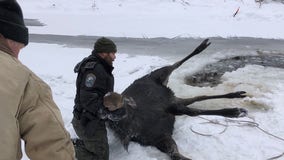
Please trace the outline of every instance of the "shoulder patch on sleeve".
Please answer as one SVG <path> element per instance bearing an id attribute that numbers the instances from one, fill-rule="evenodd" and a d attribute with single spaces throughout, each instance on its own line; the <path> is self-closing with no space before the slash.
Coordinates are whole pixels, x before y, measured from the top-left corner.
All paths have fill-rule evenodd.
<path id="1" fill-rule="evenodd" d="M 87 62 L 84 68 L 89 69 L 91 69 L 95 67 L 96 63 L 97 62 Z"/>
<path id="2" fill-rule="evenodd" d="M 87 74 L 85 81 L 85 86 L 89 88 L 93 87 L 95 83 L 96 79 L 96 76 L 92 73 L 88 73 L 90 74 Z"/>

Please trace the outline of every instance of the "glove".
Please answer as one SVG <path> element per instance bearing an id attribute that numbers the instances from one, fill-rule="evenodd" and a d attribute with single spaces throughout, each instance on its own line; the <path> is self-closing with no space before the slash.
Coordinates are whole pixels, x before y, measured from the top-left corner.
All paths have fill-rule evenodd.
<path id="1" fill-rule="evenodd" d="M 107 113 L 107 118 L 112 121 L 120 121 L 120 120 L 125 118 L 127 117 L 127 113 L 126 108 L 121 108 L 117 109 L 113 111 L 109 111 L 108 115 Z"/>
<path id="2" fill-rule="evenodd" d="M 82 126 L 86 126 L 89 122 L 90 121 L 93 119 L 94 119 L 94 115 L 90 112 L 89 112 L 86 110 L 84 108 L 80 116 L 80 122 Z"/>

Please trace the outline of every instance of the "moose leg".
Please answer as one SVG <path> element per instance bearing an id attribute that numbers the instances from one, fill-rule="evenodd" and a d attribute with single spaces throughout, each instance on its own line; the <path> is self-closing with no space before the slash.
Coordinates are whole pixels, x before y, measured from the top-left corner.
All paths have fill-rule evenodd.
<path id="1" fill-rule="evenodd" d="M 163 67 L 152 72 L 151 72 L 150 76 L 156 81 L 164 85 L 165 86 L 167 85 L 169 77 L 174 70 L 176 69 L 189 59 L 194 56 L 200 53 L 208 47 L 211 43 L 210 44 L 209 39 L 205 39 L 193 52 L 181 60 L 172 65 Z"/>
<path id="2" fill-rule="evenodd" d="M 187 106 L 179 105 L 172 105 L 166 110 L 170 113 L 176 115 L 186 115 L 190 116 L 207 115 L 216 115 L 220 116 L 233 118 L 236 117 L 243 117 L 247 115 L 247 110 L 246 110 L 242 108 L 228 108 L 216 110 L 206 110 L 191 108 L 185 107 Z"/>
<path id="3" fill-rule="evenodd" d="M 237 91 L 239 92 L 234 92 L 222 95 L 205 96 L 199 96 L 191 98 L 184 99 L 180 98 L 177 98 L 176 101 L 177 104 L 186 105 L 184 106 L 189 105 L 196 102 L 210 99 L 215 99 L 226 98 L 230 99 L 235 98 L 243 98 L 247 96 L 243 94 L 247 93 L 243 91 Z"/>
<path id="4" fill-rule="evenodd" d="M 175 142 L 172 138 L 172 137 L 168 135 L 166 136 L 165 136 L 159 139 L 154 145 L 156 147 L 161 151 L 165 153 L 170 156 L 172 160 L 192 160 L 190 159 L 185 157 L 179 153 L 177 146 Z"/>

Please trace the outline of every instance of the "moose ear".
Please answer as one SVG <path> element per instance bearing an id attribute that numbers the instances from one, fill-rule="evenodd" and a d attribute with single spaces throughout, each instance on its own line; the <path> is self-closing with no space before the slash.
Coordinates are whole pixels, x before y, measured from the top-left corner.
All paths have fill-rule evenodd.
<path id="1" fill-rule="evenodd" d="M 127 104 L 131 107 L 135 109 L 136 107 L 137 109 L 137 105 L 135 101 L 132 97 L 125 97 L 124 99 Z"/>

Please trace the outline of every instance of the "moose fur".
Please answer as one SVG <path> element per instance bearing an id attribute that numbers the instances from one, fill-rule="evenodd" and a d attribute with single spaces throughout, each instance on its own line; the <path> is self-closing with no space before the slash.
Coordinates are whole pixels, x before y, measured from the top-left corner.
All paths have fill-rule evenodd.
<path id="1" fill-rule="evenodd" d="M 116 100 L 121 104 L 123 100 L 123 104 L 122 107 L 126 109 L 126 117 L 118 121 L 109 121 L 109 126 L 115 133 L 127 150 L 130 140 L 146 146 L 153 146 L 165 153 L 173 160 L 188 160 L 190 159 L 180 154 L 176 143 L 172 137 L 175 120 L 175 116 L 182 115 L 194 116 L 203 115 L 217 115 L 227 117 L 241 117 L 247 115 L 247 110 L 240 108 L 228 108 L 216 110 L 205 110 L 190 108 L 189 105 L 195 102 L 211 99 L 224 98 L 241 98 L 245 97 L 245 92 L 241 91 L 222 95 L 206 96 L 201 96 L 185 99 L 176 97 L 174 93 L 167 85 L 168 79 L 172 72 L 193 56 L 198 54 L 208 47 L 210 44 L 207 38 L 189 55 L 183 59 L 171 65 L 160 68 L 134 81 L 121 95 L 122 100 Z M 106 97 L 110 96 L 117 93 L 109 93 Z M 113 107 L 109 102 L 108 105 Z M 111 102 L 111 98 L 107 101 Z"/>

